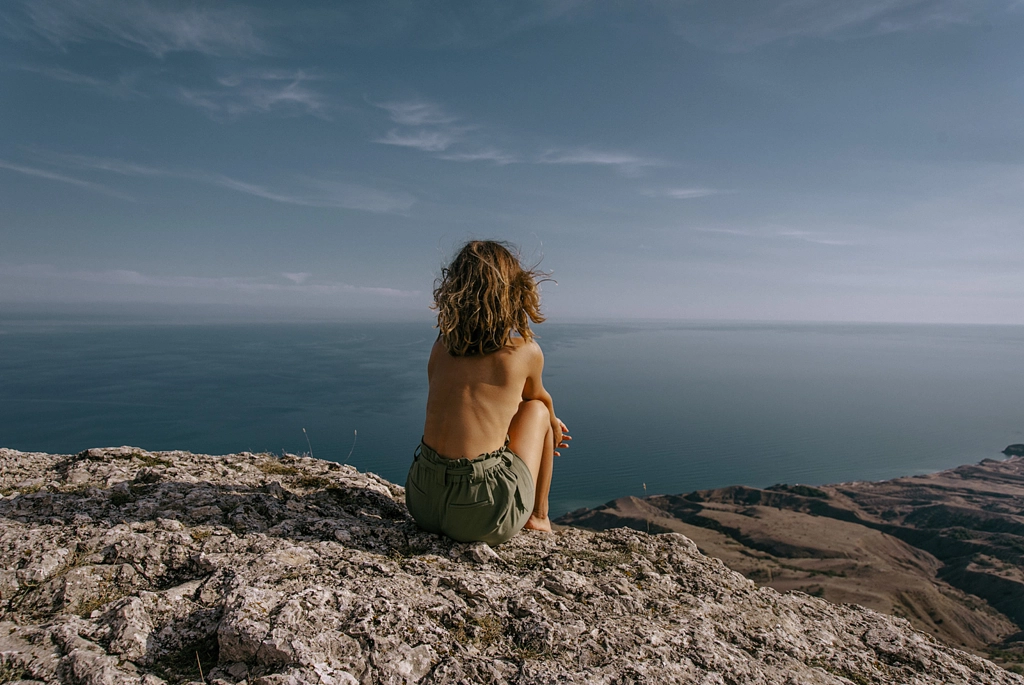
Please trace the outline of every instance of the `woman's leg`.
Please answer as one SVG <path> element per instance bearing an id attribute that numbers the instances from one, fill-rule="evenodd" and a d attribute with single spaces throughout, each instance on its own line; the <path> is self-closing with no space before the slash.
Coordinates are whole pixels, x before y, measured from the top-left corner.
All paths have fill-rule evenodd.
<path id="1" fill-rule="evenodd" d="M 554 445 L 549 412 L 545 403 L 536 400 L 522 402 L 509 427 L 510 449 L 522 459 L 530 470 L 535 486 L 535 499 L 532 514 L 525 527 L 533 530 L 551 531 L 551 525 L 548 516 L 548 497 L 551 483 Z"/>

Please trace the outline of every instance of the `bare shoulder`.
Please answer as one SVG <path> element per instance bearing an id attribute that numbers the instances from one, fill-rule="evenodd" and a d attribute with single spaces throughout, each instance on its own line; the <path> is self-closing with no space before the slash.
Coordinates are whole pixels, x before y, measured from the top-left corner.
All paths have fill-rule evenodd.
<path id="1" fill-rule="evenodd" d="M 447 355 L 447 350 L 441 341 L 439 336 L 433 345 L 428 360 L 428 374 L 430 374 L 436 366 L 441 355 Z"/>
<path id="2" fill-rule="evenodd" d="M 521 364 L 532 367 L 538 365 L 543 365 L 544 356 L 540 346 L 535 340 L 525 341 L 520 338 L 516 338 L 511 348 L 513 357 Z"/>
<path id="3" fill-rule="evenodd" d="M 431 347 L 430 357 L 438 356 L 441 353 L 446 353 L 447 355 L 447 350 L 442 342 L 442 341 L 439 335 Z"/>

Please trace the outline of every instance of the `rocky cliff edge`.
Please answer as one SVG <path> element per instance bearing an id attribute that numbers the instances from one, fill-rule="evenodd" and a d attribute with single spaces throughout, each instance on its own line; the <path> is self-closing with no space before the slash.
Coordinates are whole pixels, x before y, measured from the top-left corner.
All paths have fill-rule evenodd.
<path id="1" fill-rule="evenodd" d="M 99 684 L 184 682 L 278 684 L 513 682 L 811 684 L 924 683 L 1019 683 L 1024 679 L 977 657 L 941 644 L 903 621 L 853 605 L 837 605 L 797 592 L 784 594 L 754 584 L 701 552 L 680 534 L 649 535 L 624 528 L 597 533 L 571 529 L 554 534 L 522 533 L 495 550 L 483 544 L 460 544 L 420 531 L 407 515 L 401 487 L 348 466 L 301 457 L 278 458 L 246 453 L 218 457 L 122 447 L 67 456 L 0 450 L 0 681 Z"/>

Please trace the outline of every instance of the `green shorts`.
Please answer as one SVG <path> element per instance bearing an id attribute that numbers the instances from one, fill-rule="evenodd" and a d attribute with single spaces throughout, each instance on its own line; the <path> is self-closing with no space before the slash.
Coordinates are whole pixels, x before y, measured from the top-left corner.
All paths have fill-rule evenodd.
<path id="1" fill-rule="evenodd" d="M 505 446 L 493 452 L 481 455 L 473 459 L 451 459 L 443 457 L 422 442 L 415 452 L 406 483 L 406 501 L 409 511 L 421 528 L 430 532 L 443 534 L 459 542 L 481 541 L 494 545 L 507 541 L 524 526 L 533 510 L 535 486 L 527 465 L 509 449 L 507 439 Z"/>

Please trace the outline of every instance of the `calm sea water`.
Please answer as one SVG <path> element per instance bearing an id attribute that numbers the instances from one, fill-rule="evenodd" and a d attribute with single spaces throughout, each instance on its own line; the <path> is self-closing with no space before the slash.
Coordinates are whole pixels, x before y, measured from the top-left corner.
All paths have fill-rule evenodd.
<path id="1" fill-rule="evenodd" d="M 733 484 L 818 483 L 879 479 L 932 471 L 999 455 L 1005 444 L 1024 441 L 1024 327 L 687 323 L 654 325 L 546 324 L 538 328 L 547 359 L 545 381 L 576 440 L 556 462 L 551 511 L 555 514 L 629 494 L 674 493 Z M 0 321 L 0 445 L 23 450 L 73 453 L 94 446 L 132 445 L 151 450 L 181 449 L 214 454 L 242 451 L 309 452 L 320 458 L 343 461 L 401 483 L 421 433 L 426 390 L 425 363 L 435 332 L 426 324 L 109 325 Z"/>

